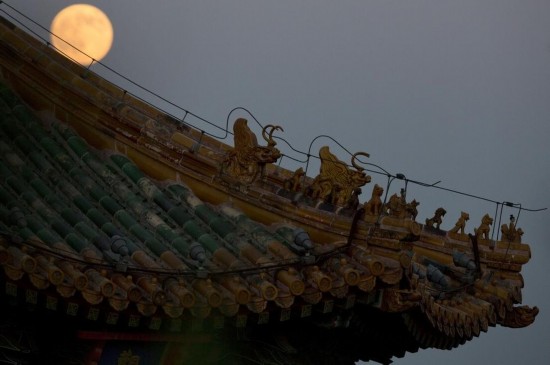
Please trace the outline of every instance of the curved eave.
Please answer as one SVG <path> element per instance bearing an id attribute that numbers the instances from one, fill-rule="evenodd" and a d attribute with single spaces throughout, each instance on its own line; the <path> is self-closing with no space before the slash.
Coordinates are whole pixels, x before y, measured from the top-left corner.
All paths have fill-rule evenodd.
<path id="1" fill-rule="evenodd" d="M 453 262 L 453 253 L 463 253 L 473 261 L 472 243 L 468 237 L 432 229 L 409 220 L 390 217 L 367 217 L 360 219 L 352 231 L 353 216 L 320 210 L 307 205 L 297 204 L 277 193 L 282 182 L 291 172 L 269 165 L 266 181 L 244 188 L 235 189 L 218 181 L 218 167 L 223 155 L 230 147 L 174 120 L 84 68 L 75 64 L 2 19 L 0 26 L 0 66 L 3 79 L 27 105 L 34 109 L 45 124 L 60 122 L 70 126 L 93 147 L 126 156 L 152 179 L 185 184 L 198 198 L 215 207 L 228 201 L 260 224 L 290 223 L 307 231 L 315 244 L 311 256 L 293 254 L 284 272 L 262 269 L 260 262 L 251 262 L 247 252 L 229 255 L 222 249 L 213 256 L 213 264 L 230 269 L 233 262 L 248 262 L 252 267 L 269 273 L 267 282 L 276 288 L 287 283 L 285 295 L 272 296 L 266 293 L 258 300 L 237 295 L 240 284 L 250 292 L 257 292 L 247 273 L 237 275 L 239 284 L 198 271 L 180 281 L 167 280 L 182 270 L 170 254 L 155 256 L 146 250 L 132 258 L 134 264 L 117 268 L 99 256 L 96 268 L 86 269 L 90 262 L 84 252 L 70 252 L 84 261 L 67 266 L 55 251 L 42 250 L 43 242 L 28 244 L 7 238 L 0 240 L 0 256 L 7 281 L 44 294 L 48 287 L 55 287 L 59 298 L 81 298 L 91 308 L 107 302 L 109 310 L 152 318 L 162 311 L 167 318 L 180 318 L 188 314 L 197 318 L 207 318 L 215 313 L 236 320 L 236 325 L 244 325 L 248 314 L 257 323 L 264 323 L 274 316 L 283 321 L 295 316 L 299 318 L 311 315 L 314 309 L 322 313 L 331 312 L 336 306 L 347 310 L 359 302 L 390 312 L 404 312 L 420 309 L 433 328 L 420 331 L 417 340 L 425 346 L 438 346 L 435 340 L 424 340 L 426 331 L 447 336 L 449 345 L 467 340 L 496 324 L 514 327 L 530 325 L 539 310 L 516 306 L 521 300 L 521 268 L 530 258 L 529 246 L 522 243 L 482 240 L 478 244 L 479 261 L 475 276 Z M 174 270 L 163 274 L 142 274 L 149 261 L 160 262 Z M 432 266 L 441 271 L 444 285 L 425 276 Z M 317 267 L 310 262 L 331 252 Z M 267 249 L 268 262 L 277 254 Z M 410 330 L 418 332 L 418 327 L 412 322 Z M 291 283 L 298 278 L 295 288 Z M 409 287 L 401 289 L 405 282 Z"/>

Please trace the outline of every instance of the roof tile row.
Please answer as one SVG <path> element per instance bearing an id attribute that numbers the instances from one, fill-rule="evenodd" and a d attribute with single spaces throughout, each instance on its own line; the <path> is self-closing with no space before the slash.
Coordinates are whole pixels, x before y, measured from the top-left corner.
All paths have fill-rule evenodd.
<path id="1" fill-rule="evenodd" d="M 184 185 L 173 183 L 160 183 L 150 179 L 127 157 L 117 154 L 105 155 L 94 150 L 69 127 L 52 118 L 43 122 L 6 88 L 0 90 L 0 131 L 1 135 L 0 186 L 0 224 L 4 234 L 18 239 L 22 245 L 4 245 L 0 256 L 10 257 L 11 280 L 20 280 L 26 273 L 34 277 L 32 283 L 43 288 L 53 285 L 62 297 L 71 297 L 78 291 L 89 304 L 97 304 L 107 299 L 112 307 L 121 312 L 134 302 L 143 315 L 152 315 L 160 305 L 168 316 L 178 317 L 186 307 L 199 316 L 206 316 L 212 308 L 218 308 L 226 315 L 235 315 L 240 305 L 246 305 L 253 313 L 265 310 L 268 301 L 288 309 L 299 295 L 308 303 L 318 303 L 324 294 L 341 299 L 347 292 L 348 285 L 358 285 L 367 271 L 360 272 L 345 260 L 335 259 L 329 266 L 335 268 L 335 272 L 298 265 L 314 246 L 304 231 L 282 224 L 265 227 L 229 205 L 213 206 L 201 201 Z M 372 290 L 373 284 L 362 288 Z"/>

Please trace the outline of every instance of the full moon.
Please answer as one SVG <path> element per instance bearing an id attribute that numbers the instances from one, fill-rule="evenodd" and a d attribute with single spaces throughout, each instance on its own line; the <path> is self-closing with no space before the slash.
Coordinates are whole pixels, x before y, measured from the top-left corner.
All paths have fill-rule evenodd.
<path id="1" fill-rule="evenodd" d="M 86 4 L 75 4 L 62 9 L 54 18 L 51 25 L 51 42 L 62 53 L 83 65 L 90 65 L 93 59 L 98 61 L 104 58 L 110 50 L 113 40 L 113 27 L 108 17 L 99 8 Z"/>

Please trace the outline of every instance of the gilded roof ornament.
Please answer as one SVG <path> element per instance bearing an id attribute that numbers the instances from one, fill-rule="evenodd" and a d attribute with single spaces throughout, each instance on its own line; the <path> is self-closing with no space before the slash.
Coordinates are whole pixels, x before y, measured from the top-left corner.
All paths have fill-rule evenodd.
<path id="1" fill-rule="evenodd" d="M 432 218 L 426 219 L 426 226 L 428 226 L 434 228 L 434 224 L 436 229 L 440 229 L 440 224 L 441 226 L 443 216 L 446 214 L 446 210 L 441 207 L 436 209 Z"/>
<path id="2" fill-rule="evenodd" d="M 353 155 L 351 159 L 351 163 L 355 169 L 350 168 L 348 165 L 338 159 L 335 155 L 331 153 L 328 146 L 325 146 L 320 149 L 319 154 L 321 161 L 320 173 L 306 190 L 306 194 L 312 198 L 316 199 L 336 205 L 343 206 L 348 202 L 353 199 L 353 195 L 358 193 L 357 189 L 371 181 L 371 177 L 365 173 L 363 168 L 356 163 L 357 156 L 361 156 L 370 157 L 366 152 L 358 152 Z"/>
<path id="3" fill-rule="evenodd" d="M 273 137 L 274 130 L 283 130 L 280 126 L 268 125 L 263 128 L 262 132 L 262 136 L 269 145 L 263 146 L 258 145 L 256 136 L 250 129 L 247 124 L 247 120 L 243 118 L 238 118 L 234 124 L 234 148 L 228 152 L 225 156 L 221 166 L 221 177 L 228 182 L 235 182 L 248 185 L 254 182 L 264 174 L 264 169 L 266 164 L 276 162 L 281 155 L 280 151 L 275 147 L 276 143 Z M 228 181 L 227 177 L 234 179 L 235 181 Z"/>
<path id="4" fill-rule="evenodd" d="M 409 218 L 414 221 L 418 213 L 417 207 L 420 203 L 415 200 L 408 203 L 406 201 L 406 193 L 404 189 L 401 189 L 400 195 L 395 194 L 391 196 L 388 202 L 385 206 L 386 213 L 391 216 L 398 218 Z"/>
<path id="5" fill-rule="evenodd" d="M 283 185 L 285 190 L 287 190 L 293 192 L 299 192 L 302 190 L 301 187 L 301 181 L 305 174 L 305 173 L 302 167 L 301 167 L 294 171 L 294 172 L 292 176 L 285 180 Z"/>
<path id="6" fill-rule="evenodd" d="M 365 215 L 378 216 L 382 211 L 382 207 L 383 205 L 381 197 L 384 191 L 382 187 L 377 184 L 375 184 L 373 188 L 370 200 L 364 203 Z"/>
<path id="7" fill-rule="evenodd" d="M 459 233 L 460 230 L 460 234 L 465 234 L 465 229 L 466 223 L 469 219 L 469 213 L 465 212 L 461 212 L 461 214 L 455 225 L 449 232 L 455 233 Z"/>
<path id="8" fill-rule="evenodd" d="M 513 307 L 512 310 L 506 312 L 506 316 L 503 320 L 501 325 L 512 328 L 522 328 L 527 326 L 533 323 L 535 319 L 539 312 L 538 307 L 531 307 L 523 305 L 524 306 Z"/>
<path id="9" fill-rule="evenodd" d="M 522 229 L 520 228 L 516 228 L 516 222 L 515 218 L 512 214 L 510 217 L 510 222 L 508 225 L 504 224 L 501 226 L 502 240 L 510 242 L 519 243 L 521 242 L 521 237 L 524 233 Z"/>
<path id="10" fill-rule="evenodd" d="M 492 218 L 487 214 L 485 214 L 482 218 L 481 224 L 478 228 L 474 228 L 475 236 L 478 238 L 489 239 L 490 226 L 493 224 L 493 218 Z"/>

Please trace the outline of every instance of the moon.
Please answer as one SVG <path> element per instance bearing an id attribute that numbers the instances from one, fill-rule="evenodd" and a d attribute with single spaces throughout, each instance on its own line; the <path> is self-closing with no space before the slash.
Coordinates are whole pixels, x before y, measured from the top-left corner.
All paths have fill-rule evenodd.
<path id="1" fill-rule="evenodd" d="M 52 34 L 50 38 L 52 43 L 57 50 L 79 63 L 83 65 L 91 65 L 92 59 L 98 61 L 104 58 L 108 53 L 111 48 L 113 40 L 113 28 L 109 19 L 105 13 L 98 8 L 87 4 L 75 4 L 62 9 L 54 18 L 50 27 Z"/>

